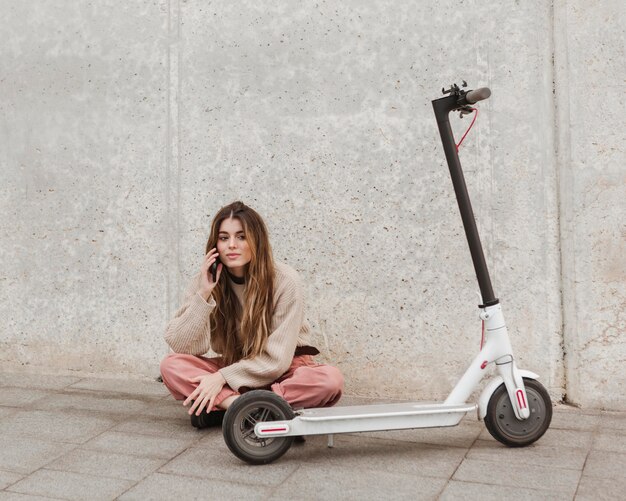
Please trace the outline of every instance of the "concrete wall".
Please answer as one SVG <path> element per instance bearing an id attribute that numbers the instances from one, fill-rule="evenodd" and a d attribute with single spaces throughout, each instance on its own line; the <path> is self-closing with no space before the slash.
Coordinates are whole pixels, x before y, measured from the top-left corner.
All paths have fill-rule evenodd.
<path id="1" fill-rule="evenodd" d="M 431 399 L 444 397 L 471 359 L 480 341 L 475 279 L 430 104 L 444 86 L 464 78 L 473 86 L 490 86 L 493 94 L 460 151 L 496 293 L 501 298 L 520 365 L 539 373 L 553 396 L 586 406 L 626 409 L 626 402 L 616 390 L 624 380 L 624 274 L 623 146 L 617 141 L 624 122 L 624 85 L 617 75 L 624 53 L 622 2 L 480 2 L 285 2 L 269 5 L 247 2 L 160 1 L 32 2 L 2 0 L 0 7 L 5 42 L 0 50 L 1 92 L 0 250 L 0 361 L 4 367 L 30 370 L 123 373 L 155 377 L 166 348 L 161 335 L 191 274 L 199 267 L 212 215 L 223 205 L 239 198 L 257 209 L 268 221 L 276 258 L 298 268 L 308 288 L 308 315 L 325 358 L 343 369 L 350 394 Z M 457 134 L 469 126 L 468 118 L 454 123 Z"/>
<path id="2" fill-rule="evenodd" d="M 563 271 L 563 301 L 567 399 L 587 406 L 626 409 L 626 398 L 621 391 L 625 384 L 626 338 L 626 175 L 624 149 L 624 132 L 626 104 L 626 86 L 624 78 L 626 4 L 622 2 L 577 2 L 558 3 L 555 12 L 555 21 L 559 27 L 555 39 L 558 142 L 558 165 L 560 180 L 561 251 Z"/>

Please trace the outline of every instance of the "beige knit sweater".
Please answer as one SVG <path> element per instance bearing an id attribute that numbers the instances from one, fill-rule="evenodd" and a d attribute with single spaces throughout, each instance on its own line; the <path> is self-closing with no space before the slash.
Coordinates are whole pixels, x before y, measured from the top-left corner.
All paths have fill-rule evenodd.
<path id="1" fill-rule="evenodd" d="M 264 386 L 274 381 L 287 371 L 291 363 L 296 346 L 305 346 L 310 344 L 310 327 L 304 316 L 304 301 L 303 288 L 297 272 L 286 264 L 276 263 L 274 302 L 275 308 L 270 334 L 263 352 L 253 359 L 242 360 L 220 370 L 228 385 L 236 390 L 243 386 L 255 388 Z M 216 305 L 214 298 L 210 297 L 208 302 L 197 293 L 200 287 L 200 271 L 192 280 L 186 292 L 182 305 L 167 326 L 165 334 L 165 340 L 174 352 L 202 356 L 210 350 L 210 313 Z M 229 280 L 240 302 L 243 306 L 245 294 L 245 284 L 235 284 L 224 271 L 220 280 Z"/>

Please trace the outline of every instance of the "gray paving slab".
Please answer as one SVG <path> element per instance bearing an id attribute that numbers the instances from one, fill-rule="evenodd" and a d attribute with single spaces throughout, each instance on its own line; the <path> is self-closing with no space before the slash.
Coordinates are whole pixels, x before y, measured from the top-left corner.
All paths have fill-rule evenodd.
<path id="1" fill-rule="evenodd" d="M 0 390 L 0 405 L 14 407 L 25 407 L 30 405 L 37 401 L 48 397 L 49 393 L 43 390 L 28 388 L 2 387 Z"/>
<path id="2" fill-rule="evenodd" d="M 186 416 L 179 419 L 164 419 L 147 416 L 143 416 L 134 418 L 121 422 L 110 430 L 115 431 L 143 435 L 148 435 L 190 440 L 198 440 L 202 438 L 207 431 L 202 430 L 198 430 L 190 425 L 190 421 Z"/>
<path id="3" fill-rule="evenodd" d="M 562 429 L 588 431 L 594 431 L 599 427 L 602 417 L 600 413 L 586 414 L 579 411 L 570 409 L 562 410 L 555 409 L 550 426 L 551 429 Z"/>
<path id="4" fill-rule="evenodd" d="M 187 413 L 187 409 L 182 405 L 182 401 L 177 401 L 170 397 L 165 397 L 165 399 L 161 399 L 151 403 L 141 412 L 141 416 L 145 417 L 168 418 L 179 420 L 179 421 L 189 423 L 191 419 Z"/>
<path id="5" fill-rule="evenodd" d="M 616 433 L 615 432 L 611 433 L 603 431 L 604 432 L 597 433 L 594 438 L 592 448 L 595 450 L 609 451 L 610 452 L 626 453 L 626 434 Z"/>
<path id="6" fill-rule="evenodd" d="M 626 454 L 617 453 L 604 451 L 592 450 L 589 454 L 585 463 L 583 472 L 583 476 L 587 476 L 608 479 L 623 479 L 626 471 Z"/>
<path id="7" fill-rule="evenodd" d="M 573 498 L 581 474 L 580 470 L 531 465 L 502 463 L 470 459 L 465 459 L 453 476 L 454 480 L 506 486 L 560 492 Z"/>
<path id="8" fill-rule="evenodd" d="M 594 433 L 589 431 L 556 429 L 550 428 L 546 432 L 539 440 L 537 444 L 544 446 L 585 448 L 586 449 L 590 447 L 593 441 L 593 437 Z"/>
<path id="9" fill-rule="evenodd" d="M 110 477 L 138 481 L 150 474 L 166 463 L 167 459 L 161 459 L 133 456 L 83 449 L 75 449 L 56 460 L 46 465 L 46 469 L 88 474 L 95 476 Z"/>
<path id="10" fill-rule="evenodd" d="M 589 431 L 585 431 L 565 429 L 555 429 L 551 428 L 535 443 L 539 445 L 546 446 L 572 448 L 580 448 L 589 449 L 593 441 L 594 432 Z M 479 440 L 483 440 L 497 442 L 485 428 L 479 435 Z"/>
<path id="11" fill-rule="evenodd" d="M 238 459 L 224 448 L 216 451 L 202 448 L 192 448 L 184 452 L 159 469 L 159 472 L 177 475 L 213 479 L 236 483 L 242 483 L 251 485 L 274 486 L 278 485 L 285 481 L 300 465 L 297 461 L 282 460 L 259 468 L 254 468 Z"/>
<path id="12" fill-rule="evenodd" d="M 47 496 L 45 497 L 41 496 L 37 496 L 12 492 L 4 491 L 0 491 L 0 501 L 41 501 L 54 499 L 55 500 L 61 499 Z"/>
<path id="13" fill-rule="evenodd" d="M 225 445 L 220 428 L 197 430 L 191 427 L 184 406 L 170 396 L 159 382 L 129 381 L 94 378 L 56 378 L 46 386 L 35 376 L 21 380 L 16 376 L 0 385 L 0 446 L 0 501 L 7 499 L 96 498 L 87 490 L 73 490 L 83 483 L 106 498 L 110 493 L 99 488 L 99 482 L 113 482 L 109 499 L 169 499 L 173 498 L 312 499 L 479 499 L 621 499 L 626 488 L 622 479 L 626 466 L 626 413 L 586 410 L 559 405 L 554 408 L 552 427 L 540 441 L 526 448 L 505 448 L 488 434 L 483 423 L 468 415 L 457 427 L 335 435 L 335 448 L 328 449 L 325 435 L 309 437 L 304 445 L 295 444 L 283 457 L 271 465 L 252 467 L 238 460 Z M 343 404 L 385 403 L 356 397 L 342 400 Z"/>
<path id="14" fill-rule="evenodd" d="M 570 448 L 540 445 L 540 441 L 527 447 L 515 448 L 507 447 L 495 441 L 478 440 L 469 451 L 467 455 L 467 459 L 472 459 L 513 464 L 540 465 L 560 468 L 575 469 L 582 470 L 584 464 L 589 450 L 583 448 Z"/>
<path id="15" fill-rule="evenodd" d="M 119 501 L 130 501 L 135 500 L 139 501 L 154 500 L 158 501 L 175 499 L 187 500 L 230 499 L 257 500 L 266 499 L 271 488 L 254 485 L 246 485 L 242 483 L 226 482 L 226 481 L 156 473 L 149 476 L 119 497 Z"/>
<path id="16" fill-rule="evenodd" d="M 112 394 L 86 393 L 71 392 L 69 393 L 60 393 L 50 394 L 34 403 L 31 407 L 44 410 L 71 409 L 95 411 L 110 414 L 133 415 L 143 412 L 148 408 L 149 404 L 148 402 L 134 398 L 128 398 L 128 395 Z"/>
<path id="17" fill-rule="evenodd" d="M 192 445 L 192 447 L 204 448 L 214 450 L 220 450 L 227 451 L 227 448 L 224 442 L 222 431 L 220 427 L 212 428 L 200 430 L 199 432 L 201 436 L 200 440 L 199 440 Z"/>
<path id="18" fill-rule="evenodd" d="M 484 425 L 476 419 L 466 419 L 460 422 L 457 426 L 441 428 L 403 430 L 358 433 L 358 435 L 399 441 L 414 442 L 452 447 L 469 448 L 478 437 L 484 429 Z"/>
<path id="19" fill-rule="evenodd" d="M 76 445 L 72 444 L 46 441 L 38 439 L 7 436 L 0 436 L 0 470 L 18 473 L 28 474 L 40 468 L 76 447 Z"/>
<path id="20" fill-rule="evenodd" d="M 626 432 L 626 413 L 606 412 L 602 414 L 600 424 L 600 429 L 604 431 L 610 432 L 612 430 L 621 430 L 622 432 Z"/>
<path id="21" fill-rule="evenodd" d="M 622 500 L 625 498 L 626 486 L 626 480 L 623 478 L 610 480 L 586 476 L 583 476 L 579 483 L 575 498 L 576 501 L 611 501 Z"/>
<path id="22" fill-rule="evenodd" d="M 42 469 L 32 474 L 8 488 L 7 491 L 35 495 L 56 497 L 71 500 L 111 500 L 131 487 L 135 482 L 121 479 L 107 478 L 75 473 Z"/>
<path id="23" fill-rule="evenodd" d="M 0 406 L 0 420 L 12 415 L 19 411 L 20 408 L 14 407 L 6 407 Z"/>
<path id="24" fill-rule="evenodd" d="M 98 450 L 112 453 L 132 455 L 143 457 L 170 459 L 179 454 L 192 444 L 195 440 L 187 440 L 126 433 L 109 431 L 104 433 L 82 445 L 81 448 L 88 450 Z"/>
<path id="25" fill-rule="evenodd" d="M 13 387 L 37 389 L 62 389 L 81 380 L 80 377 L 22 373 L 0 373 L 0 387 Z"/>
<path id="26" fill-rule="evenodd" d="M 116 421 L 95 416 L 76 415 L 69 411 L 21 410 L 0 421 L 0 436 L 14 435 L 47 440 L 80 444 L 101 433 L 115 425 Z"/>
<path id="27" fill-rule="evenodd" d="M 84 378 L 68 386 L 69 389 L 76 389 L 113 392 L 117 393 L 135 395 L 142 395 L 158 397 L 162 397 L 169 394 L 169 392 L 163 383 L 152 381 L 117 379 L 89 378 Z"/>
<path id="28" fill-rule="evenodd" d="M 24 475 L 12 472 L 2 471 L 0 469 L 0 490 L 1 490 L 23 478 Z"/>
<path id="29" fill-rule="evenodd" d="M 500 501 L 504 500 L 527 501 L 572 501 L 572 496 L 568 494 L 555 492 L 550 492 L 525 488 L 467 482 L 455 481 L 451 481 L 446 486 L 438 501 L 456 501 L 460 500 L 471 501 Z"/>
<path id="30" fill-rule="evenodd" d="M 382 474 L 374 469 L 352 468 L 345 468 L 339 469 L 329 465 L 305 464 L 296 470 L 288 479 L 275 489 L 269 499 L 274 500 L 317 500 L 324 499 L 369 500 L 392 499 L 397 500 L 436 499 L 446 484 L 447 479 L 432 477 L 422 477 L 415 475 L 405 475 L 397 473 L 388 473 Z"/>
<path id="31" fill-rule="evenodd" d="M 452 447 L 443 447 L 420 443 L 403 442 L 350 435 L 336 435 L 334 439 L 334 448 L 328 448 L 326 436 L 314 437 L 307 437 L 307 442 L 302 446 L 293 446 L 285 456 L 285 460 L 297 463 L 312 463 L 336 466 L 340 469 L 355 470 L 362 469 L 375 470 L 381 473 L 391 473 L 448 478 L 452 475 L 465 456 L 467 449 Z"/>

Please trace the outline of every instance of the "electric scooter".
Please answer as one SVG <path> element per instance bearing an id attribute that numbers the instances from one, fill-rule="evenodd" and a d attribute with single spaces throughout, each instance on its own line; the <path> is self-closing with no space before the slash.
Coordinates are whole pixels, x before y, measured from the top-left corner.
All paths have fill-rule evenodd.
<path id="1" fill-rule="evenodd" d="M 266 464 L 278 459 L 290 448 L 296 436 L 328 434 L 328 446 L 333 447 L 333 434 L 376 431 L 456 426 L 466 413 L 476 411 L 490 433 L 499 442 L 512 447 L 526 446 L 538 440 L 548 429 L 552 416 L 552 405 L 548 392 L 537 380 L 538 374 L 517 368 L 500 303 L 494 294 L 470 201 L 449 119 L 450 112 L 457 111 L 462 115 L 476 111 L 471 105 L 492 95 L 488 88 L 466 91 L 455 84 L 443 91 L 444 97 L 432 101 L 434 111 L 465 231 L 482 298 L 479 307 L 479 317 L 483 322 L 484 336 L 480 351 L 444 402 L 435 404 L 403 403 L 307 409 L 294 411 L 286 401 L 271 391 L 253 390 L 245 393 L 233 402 L 224 416 L 222 431 L 227 446 L 239 459 L 252 464 Z M 486 385 L 475 404 L 466 402 L 483 377 L 491 364 L 495 364 L 498 374 Z"/>

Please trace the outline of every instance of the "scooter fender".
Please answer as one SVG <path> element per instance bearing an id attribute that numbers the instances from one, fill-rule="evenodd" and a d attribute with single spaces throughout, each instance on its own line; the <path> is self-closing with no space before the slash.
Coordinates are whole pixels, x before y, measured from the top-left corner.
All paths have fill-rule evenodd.
<path id="1" fill-rule="evenodd" d="M 497 376 L 491 380 L 483 390 L 479 398 L 478 405 L 478 418 L 482 421 L 486 415 L 488 403 L 492 395 L 499 386 L 505 382 L 501 376 Z M 524 378 L 527 378 L 535 380 L 539 378 L 539 375 L 527 370 L 518 370 L 519 374 Z"/>

